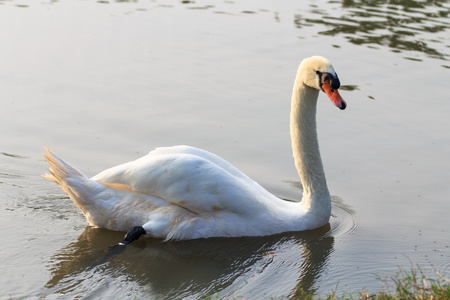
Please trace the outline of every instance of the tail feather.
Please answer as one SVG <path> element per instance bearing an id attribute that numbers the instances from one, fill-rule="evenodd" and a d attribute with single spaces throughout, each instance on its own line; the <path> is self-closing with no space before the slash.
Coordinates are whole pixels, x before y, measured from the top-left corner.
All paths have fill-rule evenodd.
<path id="1" fill-rule="evenodd" d="M 52 168 L 48 169 L 50 172 L 54 171 L 59 175 L 64 176 L 68 175 L 69 171 L 71 173 L 77 174 L 79 176 L 84 176 L 84 174 L 80 171 L 68 163 L 52 152 L 50 150 L 47 146 L 44 146 L 45 151 L 43 155 L 47 160 L 51 167 Z"/>
<path id="2" fill-rule="evenodd" d="M 86 212 L 86 206 L 91 205 L 94 198 L 92 194 L 96 192 L 95 185 L 99 184 L 86 176 L 80 171 L 50 151 L 48 147 L 44 146 L 45 150 L 43 154 L 50 166 L 48 169 L 49 173 L 42 175 L 44 179 L 57 183 L 63 191 L 67 193 L 74 203 L 84 212 Z"/>

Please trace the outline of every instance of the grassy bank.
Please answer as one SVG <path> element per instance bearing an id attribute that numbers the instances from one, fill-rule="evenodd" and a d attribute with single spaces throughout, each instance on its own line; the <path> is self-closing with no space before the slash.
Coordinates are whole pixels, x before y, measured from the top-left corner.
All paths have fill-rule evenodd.
<path id="1" fill-rule="evenodd" d="M 335 300 L 353 299 L 357 300 L 362 299 L 384 300 L 405 299 L 413 299 L 446 300 L 450 300 L 450 280 L 441 276 L 437 270 L 435 279 L 426 278 L 424 274 L 420 268 L 415 268 L 408 272 L 404 271 L 400 269 L 395 275 L 384 278 L 378 277 L 382 282 L 384 287 L 378 292 L 374 293 L 370 293 L 366 291 L 350 294 L 345 294 L 341 296 L 337 296 L 335 291 L 331 292 L 327 297 L 319 297 L 314 293 L 304 291 L 300 288 L 288 299 L 297 300 L 303 299 L 308 300 L 316 300 L 320 299 Z"/>

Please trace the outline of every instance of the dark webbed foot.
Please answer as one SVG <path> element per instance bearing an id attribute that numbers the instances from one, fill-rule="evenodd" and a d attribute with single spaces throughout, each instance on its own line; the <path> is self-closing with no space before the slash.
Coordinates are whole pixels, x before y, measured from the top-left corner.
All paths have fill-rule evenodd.
<path id="1" fill-rule="evenodd" d="M 135 240 L 139 239 L 140 236 L 147 233 L 146 232 L 142 226 L 134 226 L 136 227 L 132 227 L 130 231 L 126 234 L 121 242 L 109 248 L 106 254 L 100 262 L 101 263 L 102 263 L 111 259 L 116 256 L 121 254 L 126 248 L 126 246 Z"/>
<path id="2" fill-rule="evenodd" d="M 123 239 L 118 245 L 125 246 L 129 244 L 135 240 L 139 239 L 140 236 L 146 234 L 146 232 L 142 226 L 134 226 L 128 232 Z"/>

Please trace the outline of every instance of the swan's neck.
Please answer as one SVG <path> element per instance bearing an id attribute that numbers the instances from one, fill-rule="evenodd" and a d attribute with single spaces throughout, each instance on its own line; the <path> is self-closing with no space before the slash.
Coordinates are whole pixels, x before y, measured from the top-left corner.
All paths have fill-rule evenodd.
<path id="1" fill-rule="evenodd" d="M 294 160 L 295 158 L 295 164 L 301 179 L 303 187 L 303 191 L 302 206 L 309 211 L 320 211 L 320 213 L 329 214 L 331 210 L 331 202 L 321 158 L 319 150 L 316 126 L 316 107 L 319 91 L 302 84 L 295 84 L 292 96 L 290 123 L 290 129 Z"/>

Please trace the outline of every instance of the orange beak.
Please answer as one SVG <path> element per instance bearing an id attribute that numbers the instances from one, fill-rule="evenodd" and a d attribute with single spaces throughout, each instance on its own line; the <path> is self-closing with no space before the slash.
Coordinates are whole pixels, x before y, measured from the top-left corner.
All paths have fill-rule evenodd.
<path id="1" fill-rule="evenodd" d="M 337 89 L 333 89 L 331 86 L 331 81 L 329 80 L 327 81 L 325 81 L 322 86 L 323 91 L 327 94 L 329 98 L 335 105 L 337 107 L 342 110 L 343 110 L 347 107 L 346 103 L 340 95 Z"/>

